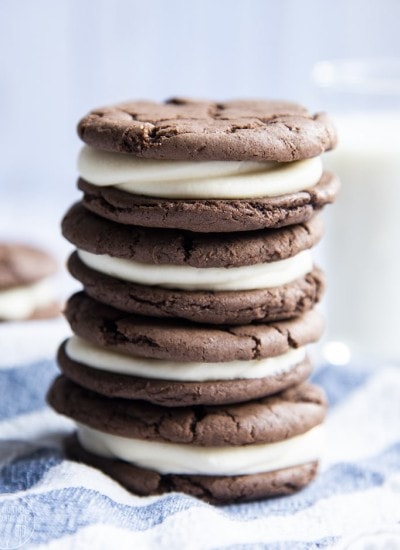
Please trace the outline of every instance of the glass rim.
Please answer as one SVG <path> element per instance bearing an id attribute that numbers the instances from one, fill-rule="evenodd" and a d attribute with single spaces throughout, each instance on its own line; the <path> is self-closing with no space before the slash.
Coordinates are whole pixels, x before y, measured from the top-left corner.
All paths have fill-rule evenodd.
<path id="1" fill-rule="evenodd" d="M 323 60 L 314 64 L 312 71 L 312 80 L 317 87 L 331 90 L 337 92 L 390 95 L 396 95 L 400 94 L 400 57 L 372 57 L 370 58 L 356 58 Z"/>

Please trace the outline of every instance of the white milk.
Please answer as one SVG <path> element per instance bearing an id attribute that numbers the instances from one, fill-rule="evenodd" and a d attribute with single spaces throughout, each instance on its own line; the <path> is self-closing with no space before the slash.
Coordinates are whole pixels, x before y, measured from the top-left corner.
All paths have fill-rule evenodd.
<path id="1" fill-rule="evenodd" d="M 327 214 L 325 245 L 328 276 L 328 291 L 327 296 L 328 318 L 326 340 L 345 343 L 353 355 L 366 358 L 380 357 L 400 361 L 400 111 L 389 113 L 362 113 L 334 117 L 340 139 L 338 149 L 326 155 L 325 165 L 338 174 L 342 182 L 342 188 L 337 201 Z M 345 348 L 339 345 L 339 353 Z"/>

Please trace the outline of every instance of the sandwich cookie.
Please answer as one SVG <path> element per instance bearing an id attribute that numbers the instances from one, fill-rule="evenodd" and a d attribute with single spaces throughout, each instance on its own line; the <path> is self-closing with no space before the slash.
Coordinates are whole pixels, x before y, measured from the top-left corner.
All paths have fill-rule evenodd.
<path id="1" fill-rule="evenodd" d="M 323 448 L 323 434 L 321 426 L 326 413 L 326 403 L 322 390 L 309 384 L 302 384 L 271 397 L 229 406 L 203 406 L 167 409 L 139 401 L 104 398 L 77 385 L 61 375 L 53 384 L 48 395 L 48 401 L 56 411 L 78 422 L 76 437 L 68 442 L 67 449 L 72 457 L 100 468 L 137 494 L 147 495 L 179 490 L 215 503 L 235 502 L 258 499 L 281 494 L 289 494 L 301 488 L 314 477 Z"/>
<path id="2" fill-rule="evenodd" d="M 36 319 L 54 317 L 60 313 L 60 308 L 56 296 L 56 292 L 51 277 L 57 270 L 57 264 L 51 256 L 42 250 L 24 244 L 0 243 L 0 321 L 6 321 Z"/>
<path id="3" fill-rule="evenodd" d="M 198 404 L 212 405 L 242 402 L 273 394 L 304 381 L 310 374 L 312 369 L 305 350 L 306 345 L 317 340 L 323 329 L 321 318 L 314 312 L 310 312 L 295 320 L 265 325 L 211 327 L 175 321 L 164 322 L 154 319 L 127 315 L 110 307 L 99 304 L 81 293 L 72 297 L 67 305 L 66 314 L 75 335 L 60 347 L 58 355 L 59 367 L 66 376 L 81 386 L 108 397 L 119 397 L 127 399 L 139 399 L 167 407 L 177 407 Z"/>
<path id="4" fill-rule="evenodd" d="M 89 145 L 83 148 L 78 162 L 79 186 L 84 192 L 84 205 L 100 215 L 118 222 L 150 227 L 177 228 L 200 232 L 218 232 L 245 231 L 300 223 L 310 218 L 314 212 L 333 200 L 338 190 L 338 181 L 331 174 L 323 174 L 322 163 L 319 155 L 336 144 L 335 131 L 325 114 L 312 115 L 299 104 L 271 101 L 236 101 L 220 103 L 174 99 L 163 103 L 133 102 L 93 111 L 79 123 L 78 132 L 83 141 Z"/>
<path id="5" fill-rule="evenodd" d="M 138 101 L 94 110 L 81 120 L 77 130 L 84 143 L 78 160 L 79 185 L 84 198 L 67 212 L 62 224 L 63 234 L 76 248 L 67 265 L 85 289 L 68 299 L 65 314 L 74 335 L 59 347 L 58 362 L 62 372 L 49 389 L 48 402 L 55 410 L 76 421 L 77 431 L 65 444 L 69 457 L 100 468 L 137 495 L 153 495 L 179 490 L 217 504 L 247 501 L 291 493 L 305 486 L 314 477 L 323 448 L 323 421 L 327 410 L 323 392 L 304 381 L 312 373 L 305 347 L 322 336 L 322 320 L 313 308 L 323 292 L 322 272 L 313 265 L 312 250 L 323 234 L 318 212 L 335 198 L 340 182 L 323 168 L 321 155 L 336 145 L 336 133 L 325 113 L 312 114 L 298 104 L 281 101 L 230 101 L 218 103 L 177 98 L 161 103 Z"/>
<path id="6" fill-rule="evenodd" d="M 79 203 L 72 207 L 63 220 L 63 235 L 79 249 L 70 260 L 69 267 L 73 275 L 83 283 L 88 294 L 100 301 L 129 312 L 160 317 L 179 317 L 198 322 L 240 324 L 255 321 L 267 321 L 292 317 L 310 309 L 320 298 L 323 291 L 323 276 L 314 266 L 310 249 L 318 242 L 322 234 L 322 223 L 318 216 L 306 223 L 281 229 L 229 234 L 197 234 L 172 230 L 145 229 L 134 226 L 125 226 L 105 220 L 89 212 Z"/>

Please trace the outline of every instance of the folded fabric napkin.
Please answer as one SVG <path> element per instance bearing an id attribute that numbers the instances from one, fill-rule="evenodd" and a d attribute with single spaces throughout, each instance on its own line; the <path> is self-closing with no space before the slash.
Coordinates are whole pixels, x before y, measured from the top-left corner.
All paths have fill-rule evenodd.
<path id="1" fill-rule="evenodd" d="M 315 371 L 314 380 L 325 388 L 330 402 L 330 411 L 327 422 L 327 451 L 318 477 L 309 487 L 292 496 L 246 504 L 217 507 L 177 493 L 156 497 L 139 497 L 131 494 L 102 473 L 90 467 L 65 460 L 61 448 L 62 437 L 74 428 L 71 422 L 57 415 L 46 406 L 44 398 L 50 381 L 58 373 L 53 356 L 55 346 L 69 329 L 61 321 L 3 325 L 0 331 L 0 548 L 68 548 L 207 549 L 300 549 L 333 547 L 338 548 L 400 548 L 400 367 L 380 364 L 370 366 L 350 365 L 343 367 L 324 366 Z"/>

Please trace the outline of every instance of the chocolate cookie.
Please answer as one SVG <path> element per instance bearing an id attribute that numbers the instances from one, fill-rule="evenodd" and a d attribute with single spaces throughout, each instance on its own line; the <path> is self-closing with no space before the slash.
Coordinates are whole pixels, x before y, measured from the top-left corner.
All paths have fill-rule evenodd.
<path id="1" fill-rule="evenodd" d="M 48 403 L 59 413 L 65 415 L 82 424 L 102 432 L 124 437 L 152 441 L 187 444 L 204 447 L 226 447 L 279 442 L 305 433 L 323 422 L 326 411 L 326 402 L 322 390 L 307 383 L 296 386 L 276 395 L 245 403 L 221 406 L 202 406 L 167 408 L 140 401 L 104 397 L 81 387 L 70 381 L 63 375 L 55 380 L 48 393 Z"/>
<path id="2" fill-rule="evenodd" d="M 70 359 L 65 351 L 65 341 L 58 351 L 58 364 L 62 372 L 71 380 L 83 387 L 105 396 L 146 401 L 167 407 L 175 407 L 195 405 L 217 405 L 237 403 L 248 401 L 274 394 L 304 381 L 311 373 L 312 368 L 308 358 L 297 364 L 289 370 L 263 378 L 197 382 L 187 382 L 146 378 L 114 373 L 90 367 Z"/>
<path id="3" fill-rule="evenodd" d="M 54 259 L 47 253 L 37 248 L 24 244 L 4 243 L 0 243 L 0 290 L 2 290 L 29 285 L 53 274 L 57 271 L 57 265 Z"/>
<path id="4" fill-rule="evenodd" d="M 186 321 L 136 316 L 97 302 L 82 292 L 74 295 L 69 299 L 65 313 L 74 333 L 95 344 L 129 354 L 145 357 L 181 361 L 213 362 L 256 359 L 279 355 L 289 350 L 317 340 L 322 333 L 323 325 L 321 318 L 315 311 L 309 311 L 296 319 L 266 324 L 231 326 L 223 325 L 214 327 L 205 325 L 192 324 Z"/>
<path id="5" fill-rule="evenodd" d="M 79 136 L 85 143 L 99 149 L 130 154 L 149 159 L 193 160 L 270 160 L 285 162 L 314 157 L 334 147 L 336 143 L 336 133 L 330 121 L 324 113 L 311 114 L 301 105 L 284 101 L 250 100 L 229 101 L 220 103 L 175 98 L 162 103 L 143 101 L 130 102 L 94 110 L 81 120 L 78 127 Z"/>
<path id="6" fill-rule="evenodd" d="M 295 440 L 296 436 L 308 438 L 324 419 L 326 408 L 325 398 L 321 390 L 309 384 L 302 384 L 274 396 L 242 404 L 227 406 L 199 406 L 168 409 L 140 401 L 104 398 L 75 384 L 62 376 L 55 380 L 48 394 L 48 402 L 58 412 L 74 419 L 89 431 L 94 429 L 102 437 L 126 437 L 125 445 L 132 439 L 149 445 L 160 443 L 168 447 L 168 454 L 187 453 L 186 448 L 196 455 L 205 452 L 213 454 L 217 448 L 235 452 L 255 453 L 264 444 L 286 444 L 287 440 Z M 68 456 L 101 469 L 135 493 L 143 495 L 159 494 L 169 491 L 178 490 L 215 503 L 223 503 L 244 501 L 291 493 L 307 484 L 314 477 L 318 460 L 307 458 L 319 450 L 308 451 L 305 439 L 301 444 L 304 459 L 290 457 L 287 467 L 274 467 L 270 470 L 246 475 L 179 474 L 161 473 L 121 459 L 103 458 L 101 451 L 90 452 L 80 444 L 75 436 L 67 440 L 66 445 Z M 154 462 L 159 463 L 161 471 L 176 469 L 161 457 Z M 269 447 L 263 452 L 269 454 Z"/>
<path id="7" fill-rule="evenodd" d="M 99 187 L 80 179 L 78 183 L 79 188 L 84 192 L 83 203 L 86 208 L 102 217 L 119 223 L 156 228 L 169 228 L 186 230 L 201 233 L 239 232 L 282 227 L 306 222 L 325 205 L 334 202 L 340 186 L 338 178 L 331 173 L 325 172 L 317 185 L 306 190 L 271 198 L 221 200 L 202 200 L 153 198 L 131 194 L 113 187 Z"/>
<path id="8" fill-rule="evenodd" d="M 147 229 L 115 223 L 100 217 L 90 212 L 79 202 L 72 206 L 63 219 L 62 226 L 63 235 L 77 247 L 95 254 L 106 254 L 147 264 L 185 265 L 199 268 L 210 267 L 236 267 L 283 260 L 312 247 L 320 240 L 323 232 L 322 220 L 317 216 L 305 223 L 279 229 L 239 233 L 217 234 L 198 234 L 175 230 Z"/>
<path id="9" fill-rule="evenodd" d="M 225 504 L 252 501 L 283 495 L 289 495 L 299 490 L 309 483 L 315 477 L 317 470 L 317 462 L 313 462 L 270 472 L 249 475 L 231 476 L 217 476 L 161 474 L 153 470 L 145 469 L 123 461 L 100 457 L 85 450 L 79 443 L 75 435 L 66 441 L 66 451 L 69 458 L 95 467 L 103 471 L 135 494 L 144 496 L 161 494 L 175 491 L 182 492 L 206 501 L 212 504 Z"/>
<path id="10" fill-rule="evenodd" d="M 325 285 L 322 271 L 314 266 L 312 272 L 299 279 L 276 288 L 235 292 L 188 291 L 136 284 L 109 276 L 93 270 L 84 264 L 75 251 L 68 260 L 68 268 L 71 274 L 82 283 L 87 294 L 98 301 L 129 313 L 165 318 L 180 318 L 199 323 L 239 325 L 254 322 L 267 322 L 297 317 L 309 310 L 321 299 Z"/>
<path id="11" fill-rule="evenodd" d="M 60 308 L 53 283 L 48 278 L 57 271 L 57 265 L 54 259 L 47 253 L 37 248 L 23 244 L 0 243 L 0 321 L 19 321 L 35 319 L 42 319 L 54 317 L 60 313 Z"/>

